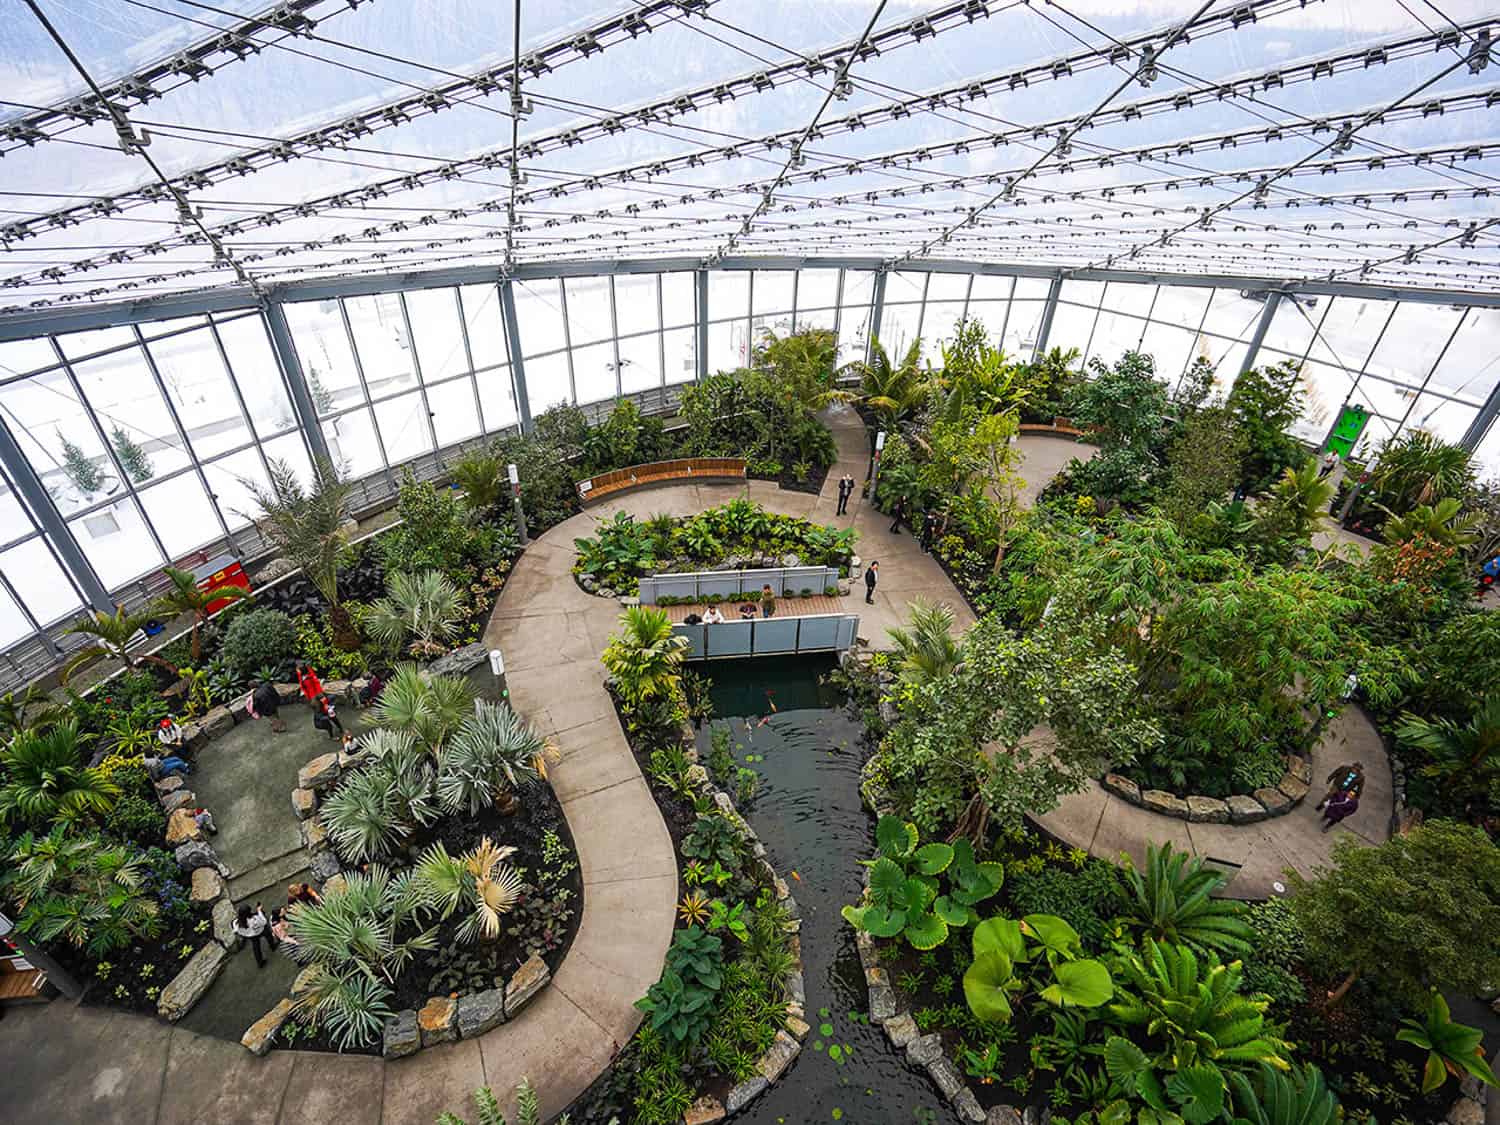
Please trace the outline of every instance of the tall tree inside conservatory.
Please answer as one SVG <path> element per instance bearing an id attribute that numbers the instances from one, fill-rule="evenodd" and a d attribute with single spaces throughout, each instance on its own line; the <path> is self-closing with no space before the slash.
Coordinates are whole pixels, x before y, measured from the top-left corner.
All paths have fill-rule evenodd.
<path id="1" fill-rule="evenodd" d="M 351 518 L 348 504 L 351 486 L 345 474 L 324 457 L 314 462 L 312 487 L 305 489 L 292 467 L 286 461 L 271 459 L 269 488 L 251 480 L 244 482 L 260 510 L 256 522 L 280 553 L 298 566 L 328 604 L 334 640 L 339 647 L 351 651 L 358 647 L 359 636 L 353 621 L 339 599 L 338 570 L 340 556 L 347 544 L 346 524 Z"/>
<path id="2" fill-rule="evenodd" d="M 142 483 L 154 477 L 154 470 L 149 456 L 121 425 L 117 424 L 111 430 L 111 440 L 117 459 L 133 483 Z"/>

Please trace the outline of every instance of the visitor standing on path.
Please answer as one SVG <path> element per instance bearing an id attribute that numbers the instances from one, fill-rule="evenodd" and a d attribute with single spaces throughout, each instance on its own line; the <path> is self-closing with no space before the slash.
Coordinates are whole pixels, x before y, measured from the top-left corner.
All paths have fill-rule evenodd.
<path id="1" fill-rule="evenodd" d="M 846 515 L 848 502 L 855 487 L 855 482 L 850 474 L 846 473 L 840 479 L 838 485 L 838 498 L 837 515 Z"/>
<path id="2" fill-rule="evenodd" d="M 767 619 L 774 615 L 776 603 L 776 596 L 770 584 L 766 582 L 763 586 L 760 597 L 762 616 Z"/>
<path id="3" fill-rule="evenodd" d="M 1323 797 L 1314 808 L 1320 810 L 1340 795 L 1349 795 L 1357 802 L 1362 794 L 1365 778 L 1362 763 L 1354 762 L 1339 766 L 1328 774 L 1326 781 L 1328 787 Z"/>
<path id="4" fill-rule="evenodd" d="M 323 686 L 315 670 L 310 666 L 299 662 L 296 667 L 296 672 L 300 690 L 302 694 L 308 703 L 315 706 L 319 697 L 324 694 Z"/>
<path id="5" fill-rule="evenodd" d="M 247 708 L 252 718 L 269 718 L 272 733 L 280 733 L 286 730 L 285 722 L 279 716 L 280 695 L 274 684 L 267 680 L 261 682 L 252 694 Z"/>
<path id="6" fill-rule="evenodd" d="M 264 968 L 266 963 L 260 944 L 263 937 L 273 951 L 279 946 L 280 942 L 276 935 L 269 930 L 269 921 L 258 902 L 253 909 L 247 905 L 240 905 L 232 931 L 239 937 L 249 942 L 259 968 Z"/>
<path id="7" fill-rule="evenodd" d="M 873 604 L 873 594 L 877 585 L 879 564 L 873 560 L 866 569 L 865 574 L 866 596 L 866 604 Z"/>
<path id="8" fill-rule="evenodd" d="M 903 501 L 899 498 L 895 500 L 892 509 L 892 523 L 889 529 L 891 533 L 900 535 L 900 522 L 904 512 Z"/>
<path id="9" fill-rule="evenodd" d="M 938 516 L 936 510 L 931 509 L 925 515 L 921 535 L 921 547 L 924 552 L 931 552 L 934 537 L 938 524 Z"/>

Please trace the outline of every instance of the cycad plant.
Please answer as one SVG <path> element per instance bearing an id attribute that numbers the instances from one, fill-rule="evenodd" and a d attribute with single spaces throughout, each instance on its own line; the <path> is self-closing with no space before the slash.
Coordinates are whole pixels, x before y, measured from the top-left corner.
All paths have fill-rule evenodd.
<path id="1" fill-rule="evenodd" d="M 516 794 L 522 787 L 545 778 L 549 759 L 556 751 L 506 703 L 481 702 L 439 753 L 437 795 L 447 812 L 467 811 L 470 816 L 495 803 L 510 811 L 516 805 Z"/>
<path id="2" fill-rule="evenodd" d="M 250 591 L 240 586 L 224 586 L 210 592 L 200 589 L 192 573 L 168 565 L 164 570 L 171 583 L 170 589 L 156 600 L 157 609 L 173 616 L 184 613 L 192 614 L 191 637 L 191 654 L 194 665 L 202 660 L 202 641 L 200 628 L 208 619 L 208 606 L 220 601 L 236 601 L 249 595 Z"/>
<path id="3" fill-rule="evenodd" d="M 444 920 L 460 909 L 467 908 L 469 913 L 456 932 L 458 939 L 465 942 L 496 939 L 500 933 L 501 918 L 514 909 L 520 899 L 523 883 L 519 872 L 505 861 L 517 851 L 513 847 L 497 845 L 487 836 L 474 848 L 458 857 L 450 855 L 440 841 L 431 845 L 415 867 L 415 877 Z"/>
<path id="4" fill-rule="evenodd" d="M 1243 920 L 1244 905 L 1211 896 L 1228 881 L 1222 873 L 1204 866 L 1201 860 L 1184 852 L 1175 852 L 1170 842 L 1161 846 L 1148 845 L 1144 874 L 1127 855 L 1119 871 L 1125 903 L 1121 918 L 1130 928 L 1139 929 L 1154 940 L 1178 943 L 1223 954 L 1244 955 L 1250 952 L 1251 927 Z"/>
<path id="5" fill-rule="evenodd" d="M 373 719 L 377 726 L 406 732 L 424 749 L 434 755 L 472 712 L 473 692 L 462 677 L 435 675 L 424 671 L 413 664 L 401 664 L 387 682 L 373 711 Z"/>
<path id="6" fill-rule="evenodd" d="M 335 643 L 344 650 L 356 650 L 360 639 L 348 612 L 339 599 L 338 572 L 340 556 L 347 544 L 346 523 L 351 517 L 349 500 L 353 487 L 343 472 L 324 457 L 314 462 L 312 487 L 306 490 L 289 463 L 278 459 L 269 460 L 269 487 L 249 479 L 242 482 L 260 509 L 259 515 L 249 514 L 281 554 L 300 568 L 327 603 Z"/>
<path id="7" fill-rule="evenodd" d="M 1285 1073 L 1263 1064 L 1252 1076 L 1236 1071 L 1227 1075 L 1234 1110 L 1233 1119 L 1236 1125 L 1337 1125 L 1343 1118 L 1337 1099 L 1327 1087 L 1320 1071 L 1312 1065 L 1296 1067 Z"/>
<path id="8" fill-rule="evenodd" d="M 103 814 L 111 809 L 121 790 L 102 769 L 86 767 L 77 724 L 72 720 L 44 730 L 32 729 L 19 732 L 0 753 L 0 776 L 0 821 L 41 826 L 56 820 L 71 821 L 90 813 Z"/>
<path id="9" fill-rule="evenodd" d="M 1397 516 L 1392 513 L 1382 532 L 1388 544 L 1400 544 L 1420 537 L 1432 543 L 1463 549 L 1475 540 L 1480 517 L 1475 514 L 1463 515 L 1460 500 L 1445 496 L 1432 505 L 1417 505 L 1404 515 Z"/>
<path id="10" fill-rule="evenodd" d="M 498 505 L 504 493 L 506 479 L 504 467 L 499 458 L 487 454 L 475 452 L 466 456 L 454 466 L 452 475 L 455 483 L 462 489 L 466 506 L 473 512 L 484 513 Z"/>
<path id="11" fill-rule="evenodd" d="M 414 573 L 396 572 L 388 576 L 386 596 L 374 601 L 365 620 L 365 627 L 374 640 L 393 649 L 406 645 L 410 654 L 417 656 L 434 656 L 443 652 L 455 629 L 463 620 L 463 597 L 454 583 L 438 570 L 429 569 Z"/>
<path id="12" fill-rule="evenodd" d="M 915 686 L 930 683 L 943 678 L 957 666 L 960 656 L 959 642 L 952 636 L 953 612 L 946 606 L 919 598 L 910 606 L 909 627 L 891 627 L 887 631 L 900 656 L 900 677 L 902 681 Z"/>
<path id="13" fill-rule="evenodd" d="M 930 389 L 928 381 L 919 366 L 921 339 L 914 339 L 899 364 L 893 365 L 883 345 L 876 339 L 871 342 L 870 360 L 852 362 L 844 369 L 860 378 L 860 401 L 881 415 L 887 424 L 893 424 L 916 411 L 926 400 Z"/>
<path id="14" fill-rule="evenodd" d="M 1445 718 L 1431 720 L 1410 712 L 1404 712 L 1396 727 L 1398 741 L 1425 751 L 1433 760 L 1422 769 L 1425 774 L 1448 779 L 1470 791 L 1481 793 L 1500 782 L 1500 689 L 1487 696 L 1475 714 L 1464 724 Z"/>
<path id="15" fill-rule="evenodd" d="M 23 833 L 9 850 L 0 879 L 0 893 L 21 908 L 16 927 L 44 942 L 60 938 L 97 956 L 160 932 L 157 901 L 143 889 L 142 868 L 138 858 L 122 845 L 109 845 L 97 833 L 77 834 L 59 823 L 45 836 Z"/>
<path id="16" fill-rule="evenodd" d="M 614 678 L 616 689 L 625 705 L 633 710 L 644 701 L 674 694 L 679 690 L 680 681 L 679 672 L 688 644 L 687 638 L 673 635 L 671 622 L 665 611 L 644 607 L 630 607 L 622 615 L 620 632 L 612 636 L 601 658 L 604 664 Z"/>
<path id="17" fill-rule="evenodd" d="M 128 651 L 129 641 L 153 619 L 151 613 L 128 613 L 123 606 L 117 605 L 115 613 L 111 614 L 95 611 L 71 625 L 65 632 L 70 635 L 81 635 L 93 638 L 93 642 L 74 653 L 64 666 L 61 675 L 63 682 L 67 682 L 78 667 L 101 657 L 118 660 L 128 669 L 136 669 L 141 662 L 148 662 L 164 668 L 175 677 L 179 671 L 170 662 L 153 654 L 142 654 L 138 657 Z"/>
<path id="18" fill-rule="evenodd" d="M 523 1078 L 516 1091 L 517 1105 L 515 1125 L 540 1125 L 542 1119 L 537 1094 L 527 1079 Z M 509 1125 L 491 1088 L 486 1086 L 476 1090 L 473 1095 L 478 1114 L 475 1125 Z M 465 1120 L 450 1112 L 445 1111 L 437 1118 L 437 1125 L 467 1125 Z M 553 1125 L 570 1125 L 570 1116 L 564 1113 Z"/>

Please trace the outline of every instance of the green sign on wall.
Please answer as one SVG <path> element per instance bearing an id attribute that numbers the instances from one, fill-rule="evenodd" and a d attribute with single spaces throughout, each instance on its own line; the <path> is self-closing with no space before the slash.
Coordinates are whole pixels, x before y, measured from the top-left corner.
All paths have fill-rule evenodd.
<path id="1" fill-rule="evenodd" d="M 1347 459 L 1361 436 L 1370 416 L 1370 411 L 1358 406 L 1346 404 L 1341 408 L 1339 417 L 1324 445 L 1324 452 L 1331 450 L 1336 451 L 1342 459 Z"/>

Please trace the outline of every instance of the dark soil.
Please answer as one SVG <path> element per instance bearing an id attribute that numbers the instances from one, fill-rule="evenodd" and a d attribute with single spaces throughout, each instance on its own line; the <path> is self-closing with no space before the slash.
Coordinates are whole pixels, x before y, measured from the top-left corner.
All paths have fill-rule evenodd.
<path id="1" fill-rule="evenodd" d="M 747 472 L 747 477 L 753 480 L 774 481 L 781 490 L 816 495 L 820 493 L 832 466 L 812 466 L 809 476 L 804 480 L 797 479 L 789 467 L 777 476 Z"/>

